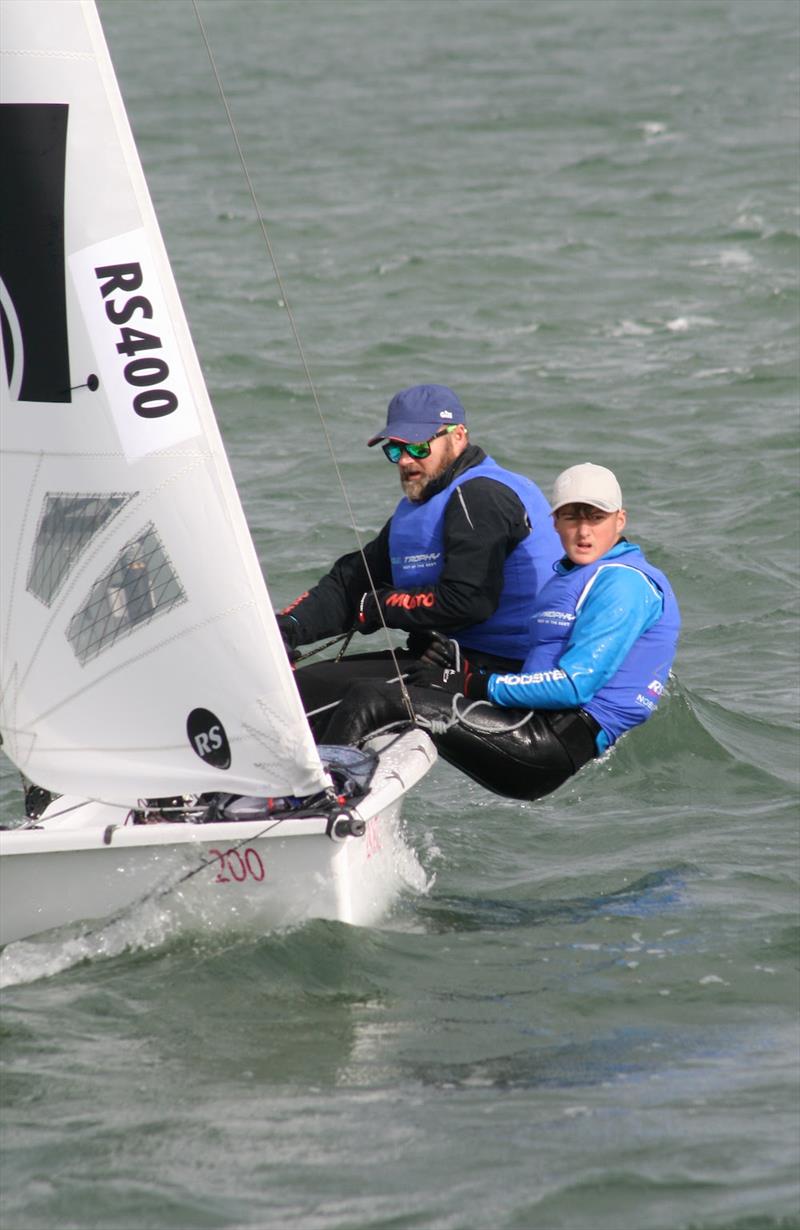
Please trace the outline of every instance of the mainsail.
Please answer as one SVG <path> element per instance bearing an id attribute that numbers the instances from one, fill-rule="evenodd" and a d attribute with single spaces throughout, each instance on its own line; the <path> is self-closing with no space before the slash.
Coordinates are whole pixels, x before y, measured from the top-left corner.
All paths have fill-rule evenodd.
<path id="1" fill-rule="evenodd" d="M 3 174 L 0 273 L 2 444 L 0 552 L 0 725 L 5 751 L 27 777 L 52 790 L 129 805 L 142 797 L 210 791 L 308 795 L 327 783 L 303 713 L 197 360 L 94 4 L 87 0 L 5 0 L 0 6 L 0 122 Z"/>

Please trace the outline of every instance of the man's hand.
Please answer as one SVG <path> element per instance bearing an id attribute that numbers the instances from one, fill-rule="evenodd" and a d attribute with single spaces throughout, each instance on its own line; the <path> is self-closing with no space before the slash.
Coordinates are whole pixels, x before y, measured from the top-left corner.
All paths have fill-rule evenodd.
<path id="1" fill-rule="evenodd" d="M 408 650 L 426 664 L 459 671 L 469 669 L 469 664 L 462 656 L 460 646 L 457 641 L 448 638 L 436 631 L 426 631 L 409 633 L 407 644 Z"/>
<path id="2" fill-rule="evenodd" d="M 447 667 L 433 666 L 421 661 L 410 666 L 406 673 L 406 682 L 415 686 L 440 689 L 452 694 L 461 694 L 470 699 L 484 699 L 487 695 L 489 674 L 473 671 L 466 662 L 465 669 L 457 670 Z"/>
<path id="3" fill-rule="evenodd" d="M 300 639 L 300 632 L 298 622 L 293 616 L 284 614 L 277 614 L 276 619 L 290 663 L 296 661 L 299 656 L 297 649 Z"/>
<path id="4" fill-rule="evenodd" d="M 363 594 L 359 604 L 356 623 L 357 629 L 361 634 L 368 635 L 383 627 L 383 621 L 381 617 L 379 604 L 374 591 L 368 591 Z"/>

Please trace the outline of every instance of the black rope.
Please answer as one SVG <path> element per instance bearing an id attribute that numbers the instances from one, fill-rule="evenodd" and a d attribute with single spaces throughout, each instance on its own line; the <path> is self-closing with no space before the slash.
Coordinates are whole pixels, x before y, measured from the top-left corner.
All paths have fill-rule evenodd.
<path id="1" fill-rule="evenodd" d="M 354 633 L 354 629 L 348 632 L 341 633 L 327 641 L 310 649 L 303 652 L 298 652 L 293 655 L 292 660 L 293 664 L 302 661 L 319 653 L 342 641 L 345 642 L 336 658 L 333 660 L 339 661 L 343 656 Z"/>

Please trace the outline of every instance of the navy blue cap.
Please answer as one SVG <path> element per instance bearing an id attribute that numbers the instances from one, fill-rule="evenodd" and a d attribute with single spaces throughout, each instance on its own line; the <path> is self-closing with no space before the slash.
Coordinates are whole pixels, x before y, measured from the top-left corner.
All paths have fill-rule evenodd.
<path id="1" fill-rule="evenodd" d="M 436 384 L 423 384 L 399 391 L 389 402 L 386 427 L 367 441 L 370 447 L 382 440 L 393 439 L 405 442 L 416 442 L 429 439 L 443 427 L 466 423 L 466 413 L 458 397 L 449 387 Z"/>

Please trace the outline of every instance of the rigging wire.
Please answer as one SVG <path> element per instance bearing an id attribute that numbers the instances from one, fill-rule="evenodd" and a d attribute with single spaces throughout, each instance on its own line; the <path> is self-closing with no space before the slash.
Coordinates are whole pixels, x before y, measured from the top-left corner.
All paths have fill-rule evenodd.
<path id="1" fill-rule="evenodd" d="M 283 305 L 286 311 L 303 370 L 314 404 L 342 494 L 360 555 L 364 565 L 371 591 L 374 596 L 393 662 L 398 675 L 402 697 L 411 721 L 415 720 L 413 705 L 401 671 L 377 595 L 376 586 L 367 560 L 351 503 L 307 360 L 291 305 L 283 283 L 266 224 L 250 174 L 236 125 L 198 6 L 197 0 L 192 0 L 193 8 L 237 152 L 242 171 L 249 191 L 264 244 L 268 253 Z"/>

